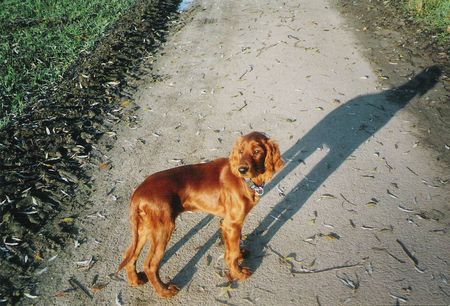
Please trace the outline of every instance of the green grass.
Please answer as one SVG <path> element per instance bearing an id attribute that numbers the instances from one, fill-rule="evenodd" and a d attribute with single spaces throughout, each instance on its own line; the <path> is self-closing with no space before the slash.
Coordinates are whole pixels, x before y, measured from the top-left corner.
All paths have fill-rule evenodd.
<path id="1" fill-rule="evenodd" d="M 115 22 L 124 11 L 125 11 L 138 0 L 0 0 L 0 129 L 5 126 L 13 115 L 20 115 L 24 108 L 38 98 L 38 94 L 43 92 L 60 79 L 69 66 L 75 62 L 81 51 L 91 49 L 109 26 Z"/>
<path id="2" fill-rule="evenodd" d="M 422 22 L 433 32 L 438 36 L 439 41 L 443 44 L 450 43 L 450 0 L 404 0 L 404 6 L 407 11 L 416 19 Z"/>

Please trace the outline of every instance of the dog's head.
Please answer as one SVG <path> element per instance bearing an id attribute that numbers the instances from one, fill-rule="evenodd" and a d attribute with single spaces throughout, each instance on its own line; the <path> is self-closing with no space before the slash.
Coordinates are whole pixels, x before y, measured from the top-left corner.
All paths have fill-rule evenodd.
<path id="1" fill-rule="evenodd" d="M 265 134 L 258 132 L 253 132 L 239 138 L 234 146 L 230 156 L 230 164 L 232 173 L 236 176 L 251 179 L 253 179 L 261 184 L 268 182 L 273 176 L 277 172 L 284 166 L 284 162 L 281 157 L 279 146 L 274 140 L 268 138 Z"/>

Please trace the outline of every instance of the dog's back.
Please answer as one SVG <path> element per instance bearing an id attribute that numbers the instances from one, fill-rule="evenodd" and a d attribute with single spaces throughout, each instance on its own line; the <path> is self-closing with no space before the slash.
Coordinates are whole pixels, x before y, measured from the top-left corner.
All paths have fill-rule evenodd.
<path id="1" fill-rule="evenodd" d="M 145 206 L 152 205 L 169 205 L 165 208 L 159 207 L 154 209 L 170 209 L 176 215 L 183 211 L 189 210 L 194 211 L 201 207 L 201 210 L 206 211 L 217 215 L 217 204 L 220 196 L 221 184 L 221 177 L 229 166 L 228 158 L 221 158 L 205 163 L 182 166 L 158 172 L 153 174 L 137 187 L 132 196 L 132 203 L 138 202 Z"/>

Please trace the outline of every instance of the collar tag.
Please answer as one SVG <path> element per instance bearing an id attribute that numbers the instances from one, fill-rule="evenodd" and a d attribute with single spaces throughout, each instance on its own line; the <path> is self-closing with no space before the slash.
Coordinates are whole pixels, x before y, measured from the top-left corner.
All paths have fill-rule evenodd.
<path id="1" fill-rule="evenodd" d="M 264 193 L 264 188 L 260 186 L 256 186 L 256 184 L 254 188 L 252 188 L 258 196 L 262 196 Z"/>
<path id="2" fill-rule="evenodd" d="M 259 196 L 262 196 L 264 193 L 264 187 L 262 186 L 257 185 L 250 179 L 245 178 L 245 181 L 250 188 Z"/>

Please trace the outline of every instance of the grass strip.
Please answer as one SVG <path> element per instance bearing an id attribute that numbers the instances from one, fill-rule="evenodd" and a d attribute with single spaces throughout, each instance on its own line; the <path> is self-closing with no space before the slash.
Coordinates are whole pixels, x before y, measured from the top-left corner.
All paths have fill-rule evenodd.
<path id="1" fill-rule="evenodd" d="M 81 52 L 92 49 L 108 28 L 118 20 L 122 14 L 134 4 L 137 0 L 30 0 L 26 1 L 18 0 L 2 0 L 0 4 L 0 130 L 4 127 L 12 116 L 20 115 L 26 106 L 34 101 L 60 79 L 64 73 L 76 60 Z"/>
<path id="2" fill-rule="evenodd" d="M 443 45 L 450 43 L 450 0 L 403 0 L 399 3 L 405 11 L 415 20 L 425 25 L 427 30 L 437 36 L 439 43 Z"/>

